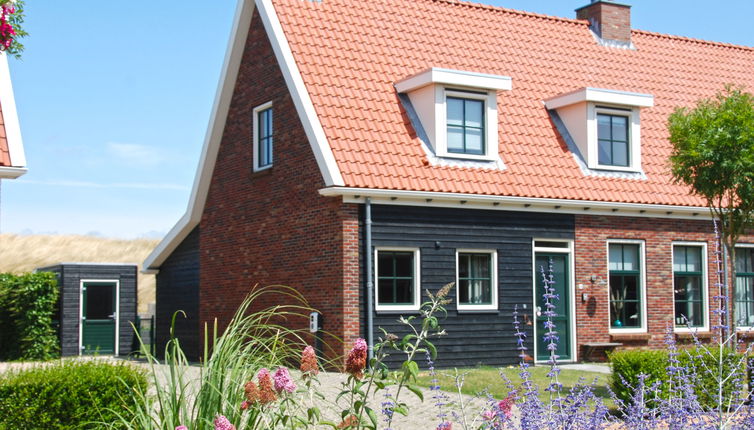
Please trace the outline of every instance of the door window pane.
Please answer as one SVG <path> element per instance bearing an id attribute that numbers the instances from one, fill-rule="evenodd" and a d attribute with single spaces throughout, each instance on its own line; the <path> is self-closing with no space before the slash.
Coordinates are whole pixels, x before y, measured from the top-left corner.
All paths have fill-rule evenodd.
<path id="1" fill-rule="evenodd" d="M 115 288 L 113 284 L 95 283 L 84 284 L 86 289 L 84 316 L 89 320 L 101 320 L 110 319 L 110 315 L 115 314 L 114 301 Z"/>

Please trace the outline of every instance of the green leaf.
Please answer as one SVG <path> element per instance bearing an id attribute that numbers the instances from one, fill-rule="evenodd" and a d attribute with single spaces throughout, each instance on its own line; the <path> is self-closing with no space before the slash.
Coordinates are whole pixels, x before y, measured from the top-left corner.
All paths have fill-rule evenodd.
<path id="1" fill-rule="evenodd" d="M 415 385 L 410 384 L 405 387 L 412 392 L 423 402 L 424 400 L 423 394 L 421 388 Z"/>
<path id="2" fill-rule="evenodd" d="M 372 424 L 373 428 L 375 428 L 376 430 L 377 424 L 377 417 L 375 413 L 371 408 L 367 407 L 366 410 L 368 416 Z"/>

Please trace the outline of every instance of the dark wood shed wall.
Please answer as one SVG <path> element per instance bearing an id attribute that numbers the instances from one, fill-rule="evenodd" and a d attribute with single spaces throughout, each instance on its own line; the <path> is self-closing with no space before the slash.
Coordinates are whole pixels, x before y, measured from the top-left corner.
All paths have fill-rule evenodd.
<path id="1" fill-rule="evenodd" d="M 60 288 L 60 330 L 61 352 L 63 356 L 79 355 L 79 336 L 81 280 L 119 280 L 119 312 L 118 331 L 119 355 L 128 355 L 136 348 L 134 332 L 132 325 L 136 321 L 137 298 L 137 265 L 81 264 L 63 264 L 44 268 L 36 269 L 40 271 L 52 272 L 57 274 Z"/>
<path id="2" fill-rule="evenodd" d="M 456 309 L 455 290 L 451 293 L 452 303 L 447 306 L 448 314 L 440 323 L 448 331 L 446 336 L 434 339 L 438 352 L 437 365 L 441 367 L 468 366 L 480 364 L 497 365 L 511 364 L 519 361 L 516 340 L 513 334 L 512 314 L 517 304 L 521 314 L 532 315 L 532 242 L 533 238 L 574 239 L 574 216 L 568 215 L 521 212 L 472 210 L 404 206 L 372 205 L 372 235 L 373 247 L 403 247 L 420 249 L 422 295 L 426 289 L 435 292 L 447 283 L 456 281 L 456 249 L 496 249 L 498 261 L 498 311 L 466 311 L 461 313 Z M 381 335 L 380 327 L 400 336 L 406 334 L 405 328 L 397 322 L 400 313 L 374 312 L 375 342 Z M 532 326 L 521 324 L 527 335 L 526 345 L 533 355 Z M 363 332 L 366 333 L 365 307 L 365 294 L 362 294 L 361 313 Z M 404 358 L 393 356 L 393 365 Z M 360 273 L 365 274 L 363 257 Z M 362 285 L 366 285 L 362 275 Z"/>
<path id="3" fill-rule="evenodd" d="M 181 346 L 189 360 L 197 360 L 200 354 L 199 315 L 199 229 L 197 226 L 165 261 L 156 277 L 156 347 L 158 355 L 164 354 L 164 349 L 170 335 L 170 326 L 173 315 L 176 311 L 181 310 L 187 314 L 185 318 L 181 315 L 176 316 L 175 335 L 180 341 Z"/>

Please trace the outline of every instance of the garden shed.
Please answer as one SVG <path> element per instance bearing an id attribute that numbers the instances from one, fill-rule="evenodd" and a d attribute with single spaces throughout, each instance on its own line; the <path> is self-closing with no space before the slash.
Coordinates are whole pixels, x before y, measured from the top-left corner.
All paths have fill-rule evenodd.
<path id="1" fill-rule="evenodd" d="M 57 320 L 62 356 L 68 356 L 96 354 L 109 355 L 127 355 L 138 348 L 132 325 L 136 323 L 137 313 L 137 265 L 117 263 L 61 263 L 56 265 L 38 268 L 36 272 L 51 272 L 56 274 L 60 290 Z"/>

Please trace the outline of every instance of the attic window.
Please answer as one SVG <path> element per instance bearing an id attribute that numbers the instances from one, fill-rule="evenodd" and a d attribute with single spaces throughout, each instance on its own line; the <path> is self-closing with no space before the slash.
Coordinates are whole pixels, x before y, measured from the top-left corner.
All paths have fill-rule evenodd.
<path id="1" fill-rule="evenodd" d="M 590 169 L 630 172 L 641 172 L 641 142 L 640 109 L 653 106 L 654 96 L 650 95 L 603 89 L 584 88 L 579 90 L 554 97 L 545 101 L 546 108 L 557 112 L 584 160 Z"/>
<path id="2" fill-rule="evenodd" d="M 454 70 L 432 68 L 398 82 L 395 86 L 398 92 L 407 94 L 426 137 L 427 143 L 435 154 L 440 157 L 485 161 L 498 160 L 498 131 L 497 90 L 511 90 L 511 78 L 503 76 L 483 74 Z"/>

